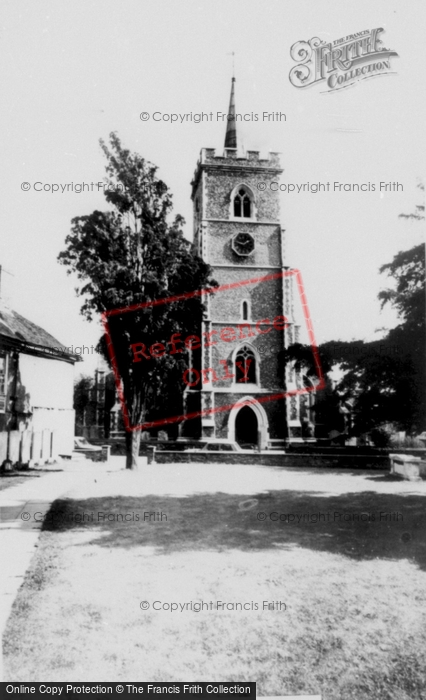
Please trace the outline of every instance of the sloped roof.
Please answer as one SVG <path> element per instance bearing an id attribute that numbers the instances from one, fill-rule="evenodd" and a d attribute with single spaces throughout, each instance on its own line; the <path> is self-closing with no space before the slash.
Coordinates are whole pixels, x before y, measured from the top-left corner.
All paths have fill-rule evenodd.
<path id="1" fill-rule="evenodd" d="M 46 331 L 3 304 L 0 302 L 0 336 L 7 338 L 23 346 L 30 346 L 35 350 L 46 351 L 50 355 L 55 354 L 66 359 L 77 360 L 78 356 L 73 353 L 68 351 L 67 347 L 62 344 Z"/>

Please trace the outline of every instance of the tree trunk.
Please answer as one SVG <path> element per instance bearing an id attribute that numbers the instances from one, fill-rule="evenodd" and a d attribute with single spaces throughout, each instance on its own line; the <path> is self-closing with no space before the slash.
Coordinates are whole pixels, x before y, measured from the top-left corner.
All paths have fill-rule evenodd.
<path id="1" fill-rule="evenodd" d="M 135 431 L 130 431 L 126 433 L 126 469 L 137 469 L 138 467 L 139 450 L 140 448 L 141 433 L 140 429 Z"/>

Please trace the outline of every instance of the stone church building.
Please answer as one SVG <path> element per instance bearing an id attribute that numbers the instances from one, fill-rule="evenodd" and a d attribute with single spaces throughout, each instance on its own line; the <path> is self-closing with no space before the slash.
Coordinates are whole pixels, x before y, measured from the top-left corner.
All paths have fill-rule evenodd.
<path id="1" fill-rule="evenodd" d="M 224 152 L 216 156 L 215 149 L 203 148 L 191 183 L 194 217 L 194 249 L 213 268 L 212 276 L 219 285 L 219 290 L 205 297 L 205 317 L 202 330 L 204 341 L 198 355 L 192 358 L 192 366 L 199 366 L 200 381 L 186 389 L 186 412 L 200 410 L 197 433 L 203 439 L 216 439 L 236 441 L 241 445 L 256 445 L 262 449 L 283 447 L 288 438 L 299 439 L 309 434 L 314 394 L 281 397 L 287 392 L 303 387 L 304 378 L 282 360 L 283 350 L 299 339 L 299 327 L 295 322 L 293 306 L 293 278 L 286 263 L 284 251 L 284 232 L 280 224 L 279 187 L 269 185 L 279 181 L 282 170 L 278 153 L 270 152 L 268 159 L 260 159 L 258 151 L 239 152 L 237 141 L 233 77 Z"/>

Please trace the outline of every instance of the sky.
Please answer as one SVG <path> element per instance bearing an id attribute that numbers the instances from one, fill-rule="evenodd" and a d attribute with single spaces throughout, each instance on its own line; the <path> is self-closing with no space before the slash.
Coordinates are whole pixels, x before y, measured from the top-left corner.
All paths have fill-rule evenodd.
<path id="1" fill-rule="evenodd" d="M 232 51 L 235 55 L 236 112 L 259 117 L 238 124 L 238 141 L 245 150 L 280 151 L 284 184 L 331 182 L 330 192 L 281 192 L 281 223 L 286 232 L 287 265 L 301 270 L 317 342 L 380 338 L 376 329 L 393 327 L 398 319 L 390 309 L 381 311 L 377 294 L 388 282 L 378 269 L 397 253 L 424 240 L 424 224 L 399 218 L 399 213 L 411 213 L 423 198 L 417 182 L 424 178 L 426 97 L 424 85 L 426 7 L 420 0 L 345 3 L 335 0 L 194 1 L 75 0 L 71 3 L 48 1 L 4 0 L 1 15 L 1 55 L 0 86 L 2 102 L 3 165 L 0 183 L 3 196 L 0 259 L 3 268 L 1 298 L 16 311 L 47 330 L 63 344 L 76 347 L 95 345 L 102 332 L 98 322 L 89 323 L 79 314 L 82 301 L 75 294 L 76 281 L 57 261 L 74 217 L 109 208 L 101 192 L 35 191 L 35 187 L 101 182 L 105 176 L 105 159 L 98 142 L 116 130 L 124 146 L 154 163 L 173 193 L 174 211 L 186 218 L 185 235 L 192 238 L 191 181 L 201 147 L 211 147 L 222 153 L 226 125 L 215 114 L 227 111 L 232 73 Z M 399 54 L 391 59 L 392 74 L 359 81 L 347 89 L 326 93 L 325 82 L 300 90 L 290 83 L 289 73 L 295 64 L 289 50 L 297 42 L 317 37 L 328 42 L 380 26 L 383 45 Z M 376 191 L 359 192 L 333 191 L 334 183 L 375 183 Z M 188 120 L 171 123 L 167 115 L 213 113 L 213 120 L 198 123 Z M 98 358 L 93 351 L 87 351 L 76 372 L 92 373 Z M 379 182 L 401 182 L 400 191 L 378 192 Z M 263 121 L 263 112 L 286 114 L 286 120 Z M 21 190 L 21 183 L 30 183 L 28 191 Z"/>

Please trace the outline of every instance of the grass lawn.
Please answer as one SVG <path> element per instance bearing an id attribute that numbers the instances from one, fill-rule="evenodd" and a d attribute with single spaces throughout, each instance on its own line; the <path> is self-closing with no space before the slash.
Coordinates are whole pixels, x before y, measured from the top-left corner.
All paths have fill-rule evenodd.
<path id="1" fill-rule="evenodd" d="M 41 536 L 39 546 L 19 593 L 4 636 L 6 681 L 257 681 L 258 695 L 321 694 L 327 700 L 423 700 L 426 696 L 426 484 L 392 481 L 383 474 L 262 468 L 234 465 L 178 465 L 153 465 L 138 473 L 120 472 L 100 477 L 88 488 L 77 490 L 54 504 Z M 157 607 L 170 603 L 212 602 L 214 609 L 153 610 L 154 601 Z M 310 514 L 311 522 L 273 522 L 268 514 Z M 215 609 L 217 603 L 249 603 L 249 610 Z M 144 512 L 166 513 L 167 519 L 143 522 Z M 263 610 L 263 601 L 285 603 L 286 609 Z M 380 520 L 380 513 L 401 513 L 402 519 Z M 312 522 L 317 513 L 330 513 L 330 521 Z M 142 600 L 151 604 L 147 611 L 140 608 Z M 256 513 L 266 513 L 267 520 L 259 520 Z M 87 522 L 75 522 L 84 515 Z"/>

